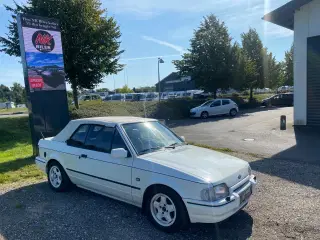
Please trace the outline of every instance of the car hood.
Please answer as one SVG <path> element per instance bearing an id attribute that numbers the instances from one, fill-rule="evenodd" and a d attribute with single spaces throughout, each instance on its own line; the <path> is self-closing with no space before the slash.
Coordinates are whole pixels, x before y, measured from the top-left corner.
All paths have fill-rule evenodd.
<path id="1" fill-rule="evenodd" d="M 199 110 L 203 108 L 203 106 L 199 106 L 194 108 L 193 108 L 189 111 L 195 111 Z"/>
<path id="2" fill-rule="evenodd" d="M 179 146 L 174 149 L 167 149 L 163 151 L 154 152 L 143 156 L 144 159 L 157 164 L 161 165 L 202 180 L 203 182 L 216 184 L 225 183 L 230 187 L 234 185 L 249 175 L 248 169 L 249 165 L 247 162 L 232 156 L 215 151 L 190 145 L 186 145 L 184 146 Z"/>

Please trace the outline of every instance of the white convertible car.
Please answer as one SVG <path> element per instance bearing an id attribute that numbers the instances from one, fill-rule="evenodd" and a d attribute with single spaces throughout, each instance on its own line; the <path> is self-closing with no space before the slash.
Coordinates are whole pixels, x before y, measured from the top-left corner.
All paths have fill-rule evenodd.
<path id="1" fill-rule="evenodd" d="M 78 186 L 140 207 L 148 216 L 151 222 L 159 228 L 168 232 L 175 231 L 192 223 L 213 223 L 221 221 L 236 213 L 247 204 L 256 184 L 256 177 L 251 174 L 251 168 L 247 162 L 222 153 L 186 144 L 183 137 L 179 137 L 166 127 L 156 120 L 143 118 L 129 117 L 101 117 L 75 120 L 71 121 L 57 136 L 39 141 L 39 155 L 35 159 L 37 166 L 47 174 L 50 187 L 56 191 L 64 191 L 73 184 Z"/>

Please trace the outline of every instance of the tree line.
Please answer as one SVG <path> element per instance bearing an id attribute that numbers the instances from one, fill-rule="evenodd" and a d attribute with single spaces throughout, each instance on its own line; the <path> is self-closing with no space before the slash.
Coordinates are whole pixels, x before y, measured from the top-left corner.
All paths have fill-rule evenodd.
<path id="1" fill-rule="evenodd" d="M 21 84 L 17 83 L 13 83 L 13 86 L 11 87 L 10 88 L 2 84 L 0 86 L 0 102 L 14 102 L 16 105 L 21 104 L 25 104 L 26 102 L 26 96 L 25 89 Z"/>
<path id="2" fill-rule="evenodd" d="M 182 76 L 190 76 L 195 80 L 197 87 L 213 93 L 215 97 L 218 89 L 234 88 L 239 90 L 246 89 L 250 89 L 250 99 L 253 100 L 253 90 L 256 88 L 275 88 L 284 85 L 293 85 L 293 46 L 286 52 L 284 61 L 280 62 L 276 61 L 275 56 L 264 47 L 260 38 L 256 30 L 251 28 L 245 33 L 241 33 L 241 46 L 238 42 L 234 42 L 228 31 L 227 26 L 214 15 L 210 14 L 204 18 L 199 27 L 194 32 L 193 36 L 190 41 L 190 48 L 187 53 L 183 54 L 182 60 L 174 60 L 173 63 Z"/>

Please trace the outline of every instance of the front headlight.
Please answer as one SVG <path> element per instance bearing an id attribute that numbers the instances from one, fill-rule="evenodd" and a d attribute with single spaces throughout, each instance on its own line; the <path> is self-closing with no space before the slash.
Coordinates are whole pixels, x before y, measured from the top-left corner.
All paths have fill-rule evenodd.
<path id="1" fill-rule="evenodd" d="M 212 201 L 216 201 L 224 198 L 228 196 L 229 194 L 229 190 L 228 186 L 224 183 L 216 186 L 213 186 L 202 190 L 200 195 L 202 200 L 212 202 Z"/>

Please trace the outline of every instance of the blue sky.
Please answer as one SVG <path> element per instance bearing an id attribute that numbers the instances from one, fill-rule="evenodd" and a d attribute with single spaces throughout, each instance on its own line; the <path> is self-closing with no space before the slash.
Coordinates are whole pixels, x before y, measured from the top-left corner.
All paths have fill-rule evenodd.
<path id="1" fill-rule="evenodd" d="M 256 28 L 265 46 L 276 55 L 277 60 L 283 60 L 284 52 L 289 49 L 293 41 L 293 32 L 262 20 L 261 17 L 265 14 L 289 1 L 287 0 L 175 0 L 102 0 L 103 7 L 108 9 L 108 15 L 114 17 L 120 26 L 122 34 L 120 47 L 126 51 L 121 57 L 121 62 L 127 65 L 125 70 L 116 75 L 106 77 L 100 87 L 114 88 L 114 81 L 117 88 L 128 82 L 130 87 L 153 85 L 157 82 L 157 57 L 162 56 L 165 62 L 160 67 L 161 78 L 176 70 L 171 60 L 180 59 L 181 54 L 188 49 L 193 30 L 198 27 L 203 16 L 212 13 L 225 22 L 233 39 L 240 42 L 240 34 L 247 31 L 251 27 Z M 0 83 L 11 86 L 13 82 L 23 82 L 22 68 L 18 58 L 10 57 L 0 53 Z M 2 3 L 12 5 L 13 1 L 9 0 L 0 0 L 0 23 L 7 23 L 10 17 L 3 7 Z M 6 24 L 0 24 L 0 35 L 3 36 L 6 32 Z"/>

